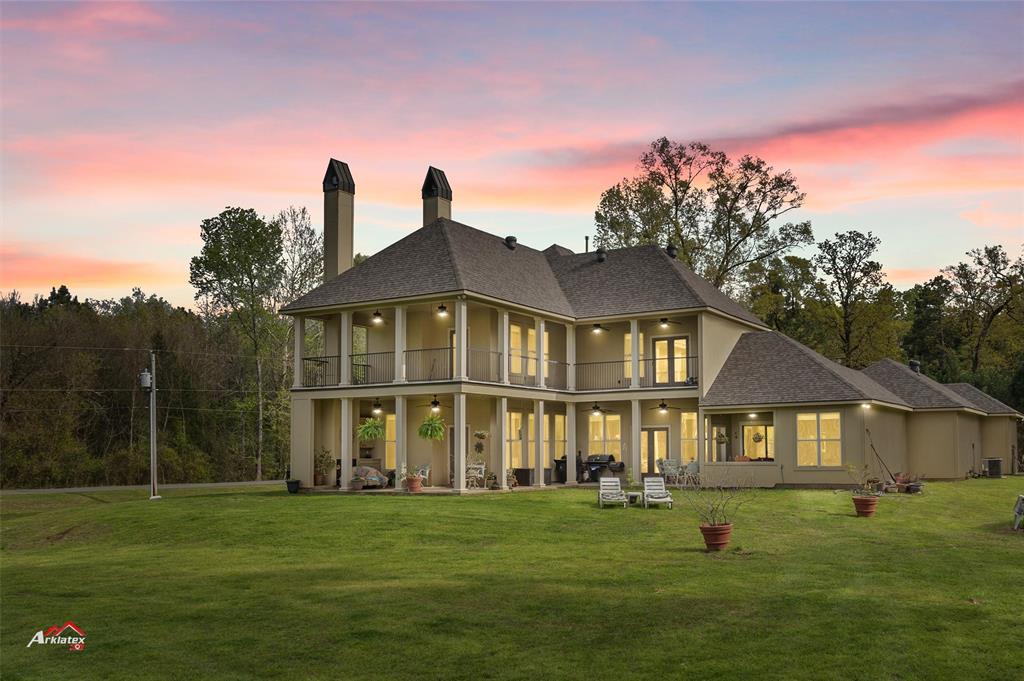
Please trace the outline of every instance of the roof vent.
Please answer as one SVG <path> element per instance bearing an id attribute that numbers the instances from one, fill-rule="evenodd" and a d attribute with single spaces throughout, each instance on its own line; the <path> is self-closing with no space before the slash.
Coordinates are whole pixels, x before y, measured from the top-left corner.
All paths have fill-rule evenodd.
<path id="1" fill-rule="evenodd" d="M 920 361 L 916 360 L 910 360 L 908 363 L 910 369 L 916 373 L 921 374 L 921 365 Z"/>
<path id="2" fill-rule="evenodd" d="M 669 243 L 666 247 L 666 252 L 669 257 L 673 259 L 676 259 L 678 255 L 678 248 L 676 245 Z"/>
<path id="3" fill-rule="evenodd" d="M 602 262 L 606 261 L 607 257 L 607 253 L 603 247 L 599 247 L 596 251 L 597 258 L 598 262 Z"/>
<path id="4" fill-rule="evenodd" d="M 517 243 L 517 237 L 510 235 L 505 237 L 503 241 L 505 246 L 511 250 L 515 250 Z"/>

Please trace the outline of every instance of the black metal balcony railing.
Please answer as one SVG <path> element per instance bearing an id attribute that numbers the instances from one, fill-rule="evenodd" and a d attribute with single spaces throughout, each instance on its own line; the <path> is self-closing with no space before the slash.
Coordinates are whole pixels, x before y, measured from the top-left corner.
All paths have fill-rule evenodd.
<path id="1" fill-rule="evenodd" d="M 488 349 L 468 348 L 468 375 L 471 380 L 489 382 L 498 382 L 500 378 L 500 370 L 502 358 L 502 353 Z"/>
<path id="2" fill-rule="evenodd" d="M 410 350 L 405 350 L 406 372 L 406 380 L 412 382 L 450 380 L 453 375 L 454 351 L 452 347 Z"/>
<path id="3" fill-rule="evenodd" d="M 648 358 L 640 360 L 640 387 L 660 387 L 665 386 L 686 387 L 691 386 L 696 387 L 698 383 L 698 367 L 697 356 L 679 356 L 678 357 L 656 358 Z"/>
<path id="4" fill-rule="evenodd" d="M 302 386 L 307 387 L 316 387 L 337 386 L 340 381 L 340 356 L 321 356 L 319 357 L 306 357 L 302 359 Z"/>
<path id="5" fill-rule="evenodd" d="M 537 385 L 537 380 L 536 373 L 537 363 L 535 358 L 523 355 L 509 355 L 509 362 L 508 371 L 509 383 L 522 386 L 533 386 Z"/>
<path id="6" fill-rule="evenodd" d="M 630 382 L 626 376 L 629 362 L 623 361 L 606 361 L 602 362 L 577 363 L 575 366 L 576 372 L 576 390 L 591 390 L 625 388 L 629 388 Z"/>
<path id="7" fill-rule="evenodd" d="M 565 389 L 567 385 L 567 374 L 569 367 L 567 363 L 555 360 L 546 360 L 545 384 L 547 388 L 560 389 Z"/>
<path id="8" fill-rule="evenodd" d="M 356 385 L 378 384 L 391 383 L 394 379 L 394 352 L 386 352 L 351 354 L 352 378 L 352 383 Z"/>

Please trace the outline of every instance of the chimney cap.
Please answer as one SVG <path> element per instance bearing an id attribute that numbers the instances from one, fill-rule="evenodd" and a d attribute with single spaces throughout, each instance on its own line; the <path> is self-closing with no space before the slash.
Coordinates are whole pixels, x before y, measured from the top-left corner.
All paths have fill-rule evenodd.
<path id="1" fill-rule="evenodd" d="M 517 237 L 509 235 L 504 238 L 504 242 L 505 246 L 511 250 L 515 250 L 517 243 Z"/>
<path id="2" fill-rule="evenodd" d="M 422 199 L 426 199 L 436 197 L 452 201 L 452 189 L 443 170 L 429 166 L 422 188 Z"/>
<path id="3" fill-rule="evenodd" d="M 666 252 L 669 257 L 673 259 L 676 259 L 678 255 L 678 248 L 675 244 L 669 243 L 666 247 Z"/>
<path id="4" fill-rule="evenodd" d="M 353 177 L 347 163 L 331 158 L 326 171 L 323 182 L 323 193 L 338 190 L 353 194 L 355 193 L 355 185 Z"/>
<path id="5" fill-rule="evenodd" d="M 603 247 L 599 247 L 596 251 L 596 254 L 598 262 L 604 262 L 607 258 L 607 252 Z"/>
<path id="6" fill-rule="evenodd" d="M 916 373 L 921 374 L 921 365 L 920 361 L 915 359 L 911 359 L 908 363 L 909 368 Z"/>

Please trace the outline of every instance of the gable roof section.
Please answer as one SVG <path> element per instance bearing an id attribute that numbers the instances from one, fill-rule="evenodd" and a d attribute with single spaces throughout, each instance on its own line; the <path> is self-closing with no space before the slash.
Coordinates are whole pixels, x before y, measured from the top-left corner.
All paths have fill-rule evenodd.
<path id="1" fill-rule="evenodd" d="M 414 232 L 282 308 L 282 312 L 444 293 L 464 290 L 567 317 L 581 318 L 699 308 L 711 308 L 763 327 L 757 317 L 654 245 L 611 250 L 605 262 L 598 262 L 595 253 L 576 254 L 561 246 L 551 246 L 543 252 L 519 244 L 512 250 L 502 238 L 443 217 Z"/>
<path id="2" fill-rule="evenodd" d="M 970 401 L 946 386 L 924 375 L 914 371 L 904 364 L 891 359 L 883 359 L 863 369 L 863 373 L 902 398 L 911 406 L 917 409 L 971 409 L 984 411 Z"/>
<path id="3" fill-rule="evenodd" d="M 701 403 L 703 406 L 716 407 L 769 404 L 815 403 L 860 401 L 875 401 L 903 407 L 909 406 L 905 401 L 860 372 L 838 364 L 776 331 L 753 331 L 742 334 Z"/>
<path id="4" fill-rule="evenodd" d="M 992 397 L 970 383 L 957 383 L 943 384 L 948 388 L 975 405 L 980 410 L 985 412 L 990 415 L 1020 416 L 1021 414 L 1011 407 Z"/>

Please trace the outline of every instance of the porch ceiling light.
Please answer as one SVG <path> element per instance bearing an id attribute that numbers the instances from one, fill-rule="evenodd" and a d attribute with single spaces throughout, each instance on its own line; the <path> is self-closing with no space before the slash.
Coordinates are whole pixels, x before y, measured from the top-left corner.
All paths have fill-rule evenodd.
<path id="1" fill-rule="evenodd" d="M 440 304 L 437 308 L 437 315 L 443 318 L 448 316 L 447 308 L 444 304 Z"/>
<path id="2" fill-rule="evenodd" d="M 752 413 L 748 414 L 748 417 L 752 418 L 756 418 L 757 416 L 757 414 L 755 413 Z"/>
<path id="3" fill-rule="evenodd" d="M 594 323 L 592 329 L 592 333 L 597 334 L 599 334 L 607 330 L 598 323 Z"/>
<path id="4" fill-rule="evenodd" d="M 430 404 L 431 412 L 436 413 L 440 412 L 441 407 L 439 402 L 435 394 Z"/>
<path id="5" fill-rule="evenodd" d="M 668 318 L 662 318 L 659 320 L 659 324 L 661 328 L 665 329 L 669 327 L 669 322 Z"/>
<path id="6" fill-rule="evenodd" d="M 868 403 L 864 403 L 860 406 L 864 409 L 870 409 L 871 407 L 872 406 Z"/>
<path id="7" fill-rule="evenodd" d="M 601 408 L 600 407 L 597 403 L 595 403 L 592 408 L 592 414 L 595 416 L 600 416 L 602 412 Z"/>
<path id="8" fill-rule="evenodd" d="M 380 415 L 382 412 L 382 405 L 378 398 L 373 402 L 372 409 L 372 413 L 375 415 Z"/>
<path id="9" fill-rule="evenodd" d="M 668 412 L 668 405 L 663 400 L 658 406 L 659 413 L 663 414 L 667 414 Z"/>
<path id="10" fill-rule="evenodd" d="M 383 316 L 379 310 L 376 310 L 372 316 L 372 322 L 375 324 L 382 324 L 384 321 Z"/>

